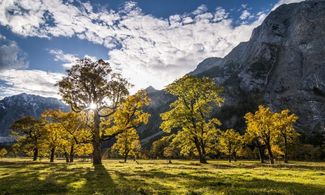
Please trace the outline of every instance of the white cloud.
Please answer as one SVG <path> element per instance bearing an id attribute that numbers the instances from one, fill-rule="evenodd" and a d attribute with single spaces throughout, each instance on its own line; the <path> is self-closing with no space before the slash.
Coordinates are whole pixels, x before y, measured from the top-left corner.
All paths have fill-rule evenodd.
<path id="1" fill-rule="evenodd" d="M 7 26 L 14 32 L 23 36 L 54 37 L 62 36 L 67 37 L 73 36 L 103 45 L 109 49 L 108 54 L 109 60 L 113 68 L 121 70 L 123 75 L 128 78 L 137 88 L 143 88 L 151 85 L 157 88 L 161 88 L 175 79 L 194 69 L 199 62 L 208 57 L 223 57 L 240 42 L 248 40 L 254 27 L 260 24 L 267 14 L 260 14 L 255 22 L 248 24 L 244 23 L 238 26 L 233 26 L 233 22 L 224 8 L 217 8 L 214 12 L 209 12 L 206 6 L 201 4 L 194 12 L 174 15 L 167 18 L 159 18 L 146 14 L 133 2 L 126 3 L 124 7 L 117 11 L 113 10 L 101 9 L 94 11 L 93 6 L 89 3 L 74 4 L 60 0 L 43 1 L 37 0 L 12 0 L 0 2 L 0 24 Z M 58 52 L 54 54 L 56 58 L 68 65 L 75 56 Z M 245 13 L 245 19 L 250 15 Z"/>
<path id="2" fill-rule="evenodd" d="M 251 14 L 248 10 L 244 10 L 240 16 L 240 17 L 241 20 L 245 20 L 249 18 L 251 15 Z"/>
<path id="3" fill-rule="evenodd" d="M 5 70 L 3 69 L 20 68 L 24 68 L 28 67 L 29 63 L 27 59 L 27 55 L 21 50 L 15 41 L 8 40 L 6 37 L 0 34 L 0 71 Z"/>
<path id="4" fill-rule="evenodd" d="M 22 93 L 26 93 L 39 95 L 47 97 L 59 97 L 57 93 L 58 93 L 58 89 L 54 86 L 56 82 L 63 78 L 63 74 L 55 73 L 51 73 L 39 70 L 21 70 L 11 69 L 9 70 L 5 70 L 0 73 L 0 99 L 4 98 L 4 97 L 18 94 Z"/>
<path id="5" fill-rule="evenodd" d="M 50 52 L 49 53 L 53 55 L 54 57 L 54 61 L 58 61 L 63 62 L 62 66 L 67 69 L 72 67 L 72 66 L 77 60 L 79 58 L 72 54 L 65 54 L 62 50 L 58 50 L 52 49 L 48 51 Z"/>
<path id="6" fill-rule="evenodd" d="M 80 57 L 77 57 L 79 56 L 74 54 L 64 53 L 62 50 L 58 49 L 52 49 L 48 52 L 54 56 L 54 61 L 56 61 L 63 62 L 62 66 L 67 69 L 71 68 L 77 61 Z M 98 59 L 94 56 L 86 55 L 83 57 L 88 58 L 94 61 Z"/>

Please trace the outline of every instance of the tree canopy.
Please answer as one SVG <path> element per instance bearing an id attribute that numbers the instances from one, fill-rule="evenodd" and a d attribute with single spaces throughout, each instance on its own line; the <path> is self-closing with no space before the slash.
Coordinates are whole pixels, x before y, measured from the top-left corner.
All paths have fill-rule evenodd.
<path id="1" fill-rule="evenodd" d="M 160 127 L 166 132 L 171 132 L 174 128 L 179 130 L 174 139 L 179 139 L 183 140 L 183 144 L 186 143 L 182 148 L 184 150 L 187 148 L 191 148 L 195 147 L 197 153 L 200 158 L 200 163 L 206 163 L 206 156 L 208 152 L 210 143 L 215 142 L 218 129 L 216 128 L 222 123 L 216 118 L 211 119 L 211 115 L 213 108 L 220 106 L 223 101 L 223 98 L 219 96 L 223 89 L 216 85 L 212 79 L 206 77 L 200 78 L 188 75 L 178 80 L 167 86 L 166 91 L 178 98 L 174 102 L 170 104 L 170 110 L 162 114 L 161 117 L 163 121 Z"/>

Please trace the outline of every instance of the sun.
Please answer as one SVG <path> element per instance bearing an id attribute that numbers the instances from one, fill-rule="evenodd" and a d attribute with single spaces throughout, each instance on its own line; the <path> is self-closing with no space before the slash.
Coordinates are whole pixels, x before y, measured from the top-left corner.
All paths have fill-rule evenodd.
<path id="1" fill-rule="evenodd" d="M 97 105 L 94 103 L 90 103 L 90 106 L 89 104 L 88 109 L 93 110 L 97 109 Z"/>

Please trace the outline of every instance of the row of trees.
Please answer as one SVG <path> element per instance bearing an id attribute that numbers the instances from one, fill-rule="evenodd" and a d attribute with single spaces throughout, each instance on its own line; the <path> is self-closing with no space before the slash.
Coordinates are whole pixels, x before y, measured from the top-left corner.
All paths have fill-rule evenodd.
<path id="1" fill-rule="evenodd" d="M 81 60 L 69 70 L 67 75 L 57 85 L 63 100 L 70 105 L 72 111 L 68 113 L 57 111 L 46 111 L 39 120 L 27 117 L 16 122 L 12 128 L 19 147 L 27 148 L 34 153 L 34 159 L 36 159 L 41 148 L 46 148 L 50 153 L 50 158 L 53 162 L 56 151 L 61 151 L 67 157 L 67 161 L 72 162 L 75 151 L 81 147 L 88 148 L 81 151 L 92 151 L 93 164 L 101 164 L 102 154 L 102 142 L 116 138 L 116 142 L 112 149 L 116 150 L 126 159 L 128 155 L 134 155 L 139 151 L 141 146 L 136 130 L 140 125 L 148 122 L 149 114 L 143 111 L 143 107 L 149 104 L 149 99 L 145 91 L 141 90 L 134 95 L 129 95 L 128 89 L 132 85 L 118 73 L 114 73 L 108 63 L 102 60 L 94 61 L 86 58 Z M 272 146 L 284 143 L 285 149 L 285 159 L 287 155 L 287 146 L 297 136 L 292 126 L 298 118 L 287 110 L 277 113 L 271 112 L 269 108 L 261 106 L 256 113 L 248 113 L 245 117 L 247 125 L 246 134 L 242 136 L 234 130 L 228 130 L 223 132 L 219 129 L 221 122 L 216 118 L 212 117 L 213 112 L 225 101 L 220 95 L 223 89 L 217 86 L 213 80 L 205 77 L 199 78 L 187 75 L 167 86 L 166 91 L 177 98 L 170 106 L 170 110 L 160 115 L 163 121 L 160 127 L 164 131 L 173 135 L 162 139 L 167 143 L 163 153 L 171 157 L 176 151 L 183 155 L 193 154 L 198 156 L 201 163 L 207 163 L 207 156 L 220 150 L 229 156 L 235 157 L 238 150 L 244 142 L 255 142 L 259 145 L 266 145 L 270 160 L 273 164 Z"/>
<path id="2" fill-rule="evenodd" d="M 223 132 L 217 127 L 222 124 L 217 118 L 211 118 L 214 109 L 219 106 L 224 101 L 220 94 L 222 89 L 215 85 L 214 80 L 207 78 L 199 78 L 191 76 L 186 76 L 169 85 L 166 90 L 178 99 L 170 105 L 171 109 L 167 112 L 161 114 L 162 122 L 161 127 L 165 132 L 169 133 L 176 129 L 179 131 L 171 138 L 171 145 L 166 146 L 168 151 L 172 147 L 179 149 L 181 155 L 188 155 L 194 152 L 199 158 L 201 163 L 206 163 L 206 156 L 209 154 L 215 154 L 218 150 L 227 155 L 229 159 L 236 158 L 236 154 L 244 145 L 254 142 L 258 143 L 259 149 L 262 150 L 261 145 L 266 146 L 270 162 L 274 164 L 274 158 L 272 152 L 272 146 L 279 146 L 283 147 L 285 162 L 288 162 L 288 145 L 294 141 L 299 134 L 294 130 L 293 126 L 297 119 L 296 115 L 290 113 L 288 109 L 280 112 L 271 112 L 270 108 L 263 106 L 259 106 L 258 110 L 254 113 L 247 113 L 245 116 L 247 127 L 245 135 L 241 136 L 239 133 L 232 129 L 227 130 Z M 263 158 L 261 150 L 261 160 Z M 167 138 L 163 138 L 164 142 Z"/>
<path id="3" fill-rule="evenodd" d="M 35 162 L 39 156 L 49 156 L 51 162 L 53 162 L 56 155 L 61 155 L 65 157 L 67 162 L 73 162 L 74 156 L 88 156 L 94 152 L 92 143 L 93 133 L 93 122 L 89 119 L 93 117 L 94 112 L 91 109 L 86 112 L 64 112 L 60 110 L 47 110 L 41 116 L 39 120 L 29 116 L 18 119 L 12 126 L 12 134 L 16 139 L 15 150 L 21 152 L 32 155 Z M 124 100 L 114 114 L 102 121 L 101 128 L 101 137 L 105 137 L 107 140 L 116 136 L 116 142 L 112 148 L 117 151 L 126 159 L 129 154 L 134 155 L 135 152 L 140 150 L 141 147 L 139 138 L 136 132 L 136 128 L 140 125 L 148 122 L 149 115 L 141 110 L 143 106 L 148 104 L 149 100 L 144 90 L 139 92 L 134 95 L 130 96 Z M 138 147 L 135 151 L 135 145 Z"/>

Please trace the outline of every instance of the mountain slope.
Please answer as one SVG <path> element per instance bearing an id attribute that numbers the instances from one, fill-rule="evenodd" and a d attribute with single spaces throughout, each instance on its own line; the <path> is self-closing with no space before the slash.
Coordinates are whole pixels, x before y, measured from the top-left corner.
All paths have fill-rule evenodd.
<path id="1" fill-rule="evenodd" d="M 0 136 L 5 137 L 9 136 L 10 127 L 14 121 L 24 116 L 30 116 L 39 117 L 42 112 L 48 109 L 54 109 L 69 110 L 68 106 L 63 103 L 57 99 L 53 98 L 47 98 L 39 96 L 26 94 L 23 93 L 18 95 L 7 97 L 0 101 Z"/>
<path id="2" fill-rule="evenodd" d="M 224 87 L 225 104 L 214 114 L 223 121 L 223 128 L 235 128 L 242 131 L 245 127 L 243 117 L 246 112 L 255 111 L 259 104 L 266 104 L 276 111 L 287 108 L 298 115 L 299 119 L 296 128 L 308 137 L 318 136 L 320 132 L 324 130 L 325 122 L 325 8 L 325 1 L 305 1 L 305 2 L 283 5 L 279 7 L 268 15 L 264 22 L 254 30 L 250 39 L 248 42 L 241 43 L 236 47 L 223 59 L 217 58 L 209 58 L 200 63 L 196 70 L 188 74 L 199 76 L 206 76 L 214 79 L 216 83 Z M 166 108 L 166 104 L 170 103 L 170 99 L 160 96 L 161 104 L 156 106 L 154 112 L 159 112 L 159 108 Z M 160 120 L 150 122 L 156 126 L 159 126 Z M 152 113 L 156 116 L 158 113 Z"/>

